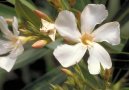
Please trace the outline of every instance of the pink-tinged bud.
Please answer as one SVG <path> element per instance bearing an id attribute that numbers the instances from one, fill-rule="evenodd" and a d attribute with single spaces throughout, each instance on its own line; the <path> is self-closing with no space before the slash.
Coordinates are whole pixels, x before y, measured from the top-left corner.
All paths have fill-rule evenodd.
<path id="1" fill-rule="evenodd" d="M 51 18 L 46 14 L 38 10 L 34 10 L 34 12 L 38 17 L 46 20 L 50 22 L 52 22 Z"/>
<path id="2" fill-rule="evenodd" d="M 72 76 L 74 75 L 70 70 L 63 68 L 61 68 L 61 71 L 67 75 Z"/>
<path id="3" fill-rule="evenodd" d="M 39 40 L 35 42 L 32 46 L 34 48 L 43 48 L 47 43 L 47 41 L 45 40 Z"/>
<path id="4" fill-rule="evenodd" d="M 68 0 L 68 1 L 71 7 L 72 5 L 72 7 L 76 4 L 76 0 Z"/>

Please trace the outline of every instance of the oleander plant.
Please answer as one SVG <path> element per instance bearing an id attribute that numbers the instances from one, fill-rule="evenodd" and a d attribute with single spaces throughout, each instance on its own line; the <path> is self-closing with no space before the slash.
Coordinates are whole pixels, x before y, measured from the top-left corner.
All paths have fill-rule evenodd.
<path id="1" fill-rule="evenodd" d="M 0 90 L 129 90 L 129 39 L 129 0 L 2 0 L 0 3 Z"/>

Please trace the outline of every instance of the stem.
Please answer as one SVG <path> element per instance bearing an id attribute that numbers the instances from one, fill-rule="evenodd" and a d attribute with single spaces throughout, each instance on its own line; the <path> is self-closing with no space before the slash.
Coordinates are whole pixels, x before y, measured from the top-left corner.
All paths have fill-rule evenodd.
<path id="1" fill-rule="evenodd" d="M 123 69 L 120 69 L 117 74 L 113 81 L 113 83 L 116 82 L 117 79 L 122 70 Z"/>
<path id="2" fill-rule="evenodd" d="M 87 86 L 88 86 L 93 90 L 97 90 L 99 89 L 95 89 L 97 88 L 90 83 L 86 81 L 86 79 L 83 74 L 81 70 L 81 69 L 77 63 L 76 67 L 77 65 L 77 70 L 79 74 L 84 82 L 84 84 L 85 82 Z M 78 81 L 75 79 L 77 78 L 73 78 L 77 81 L 74 82 Z M 77 82 L 77 83 L 78 83 L 79 82 Z"/>

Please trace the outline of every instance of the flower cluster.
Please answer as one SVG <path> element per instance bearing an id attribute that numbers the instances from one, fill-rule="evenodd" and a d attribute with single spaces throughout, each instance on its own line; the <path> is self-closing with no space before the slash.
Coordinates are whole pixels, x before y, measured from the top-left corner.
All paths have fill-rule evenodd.
<path id="1" fill-rule="evenodd" d="M 108 53 L 98 42 L 102 42 L 105 41 L 113 45 L 118 45 L 120 42 L 120 26 L 118 22 L 111 22 L 104 24 L 98 28 L 94 27 L 98 24 L 100 24 L 107 18 L 108 14 L 108 13 L 104 5 L 100 4 L 88 4 L 84 9 L 81 14 L 80 20 L 81 26 L 77 25 L 76 22 L 76 18 L 72 12 L 67 10 L 60 11 L 55 21 L 55 23 L 51 23 L 41 18 L 42 26 L 40 29 L 40 33 L 44 33 L 43 34 L 48 36 L 53 42 L 55 41 L 56 31 L 65 39 L 76 44 L 72 45 L 65 44 L 57 46 L 53 53 L 56 58 L 60 63 L 63 67 L 69 67 L 76 64 L 82 59 L 86 52 L 87 51 L 89 51 L 88 66 L 89 72 L 92 74 L 99 74 L 102 66 L 105 71 L 105 69 L 109 69 L 113 66 L 112 65 L 111 59 Z M 8 28 L 7 22 L 6 22 L 3 17 L 0 17 L 0 29 L 4 36 L 4 37 L 5 38 L 0 40 L 0 56 L 1 54 L 0 61 L 0 67 L 8 71 L 10 71 L 15 63 L 18 56 L 23 53 L 24 50 L 23 45 L 25 43 L 23 38 L 20 38 L 23 36 L 19 36 L 18 26 L 18 22 L 15 16 L 12 24 L 13 30 L 13 34 Z M 37 43 L 32 46 L 36 47 Z M 78 26 L 79 27 L 81 28 L 79 30 Z"/>
<path id="2" fill-rule="evenodd" d="M 62 66 L 67 67 L 71 66 L 79 62 L 82 58 L 87 50 L 89 51 L 88 66 L 89 72 L 92 74 L 99 74 L 101 65 L 102 65 L 103 69 L 110 69 L 112 65 L 111 60 L 111 59 L 108 53 L 100 44 L 99 44 L 95 42 L 100 42 L 105 41 L 113 45 L 118 45 L 120 42 L 120 26 L 118 22 L 110 22 L 105 24 L 101 26 L 95 30 L 94 29 L 96 25 L 102 23 L 104 19 L 108 16 L 108 13 L 104 5 L 100 4 L 88 4 L 84 9 L 81 14 L 81 34 L 77 28 L 76 19 L 73 13 L 69 11 L 65 10 L 60 12 L 55 22 L 55 27 L 61 36 L 76 43 L 75 45 L 68 45 L 66 44 L 58 46 L 54 51 L 54 55 L 61 64 Z"/>
<path id="3" fill-rule="evenodd" d="M 23 53 L 24 49 L 23 47 L 23 43 L 21 39 L 20 38 L 18 28 L 18 22 L 16 18 L 17 17 L 14 17 L 12 25 L 13 29 L 13 33 L 8 29 L 8 25 L 3 17 L 1 15 L 0 20 L 0 29 L 3 34 L 4 38 L 5 37 L 4 39 L 0 39 L 0 56 L 1 54 L 0 59 L 0 67 L 6 70 L 6 71 L 10 71 L 14 65 L 18 56 Z M 8 55 L 3 55 L 6 54 Z"/>

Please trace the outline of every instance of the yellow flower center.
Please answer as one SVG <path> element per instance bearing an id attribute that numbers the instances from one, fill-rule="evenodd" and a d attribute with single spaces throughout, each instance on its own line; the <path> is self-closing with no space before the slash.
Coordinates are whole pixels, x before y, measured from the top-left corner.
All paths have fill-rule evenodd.
<path id="1" fill-rule="evenodd" d="M 87 45 L 91 45 L 93 40 L 93 36 L 90 34 L 86 33 L 82 35 L 81 40 L 83 44 Z"/>

